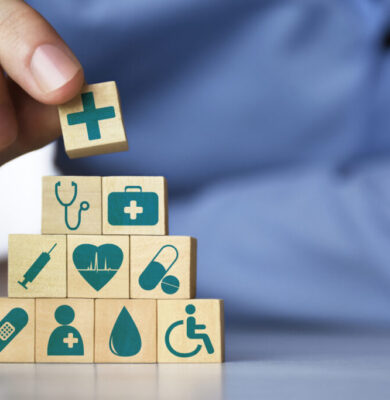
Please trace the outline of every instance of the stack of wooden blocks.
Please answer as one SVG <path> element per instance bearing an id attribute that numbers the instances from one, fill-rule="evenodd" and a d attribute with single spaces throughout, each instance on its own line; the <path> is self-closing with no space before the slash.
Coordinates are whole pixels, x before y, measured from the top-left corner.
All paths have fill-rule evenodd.
<path id="1" fill-rule="evenodd" d="M 43 178 L 42 223 L 42 235 L 14 234 L 9 236 L 8 297 L 0 300 L 0 362 L 44 362 L 129 363 L 182 362 L 222 362 L 224 357 L 223 328 L 223 300 L 194 299 L 196 288 L 196 240 L 192 237 L 167 235 L 168 228 L 166 180 L 162 177 L 112 177 L 52 176 Z"/>
<path id="2" fill-rule="evenodd" d="M 168 236 L 167 187 L 164 177 L 120 177 L 52 176 L 43 178 L 42 219 L 42 235 L 9 235 L 8 280 L 8 298 L 0 298 L 0 362 L 154 363 L 159 362 L 223 362 L 224 355 L 223 300 L 194 299 L 196 290 L 196 239 L 183 236 Z M 79 95 L 58 108 L 66 151 L 71 158 L 127 149 L 127 141 L 123 126 L 118 94 L 115 82 L 106 82 L 85 86 Z"/>

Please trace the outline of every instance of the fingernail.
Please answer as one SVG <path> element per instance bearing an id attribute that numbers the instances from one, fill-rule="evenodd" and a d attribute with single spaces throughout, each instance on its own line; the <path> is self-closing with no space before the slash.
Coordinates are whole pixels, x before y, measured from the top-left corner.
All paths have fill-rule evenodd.
<path id="1" fill-rule="evenodd" d="M 45 44 L 36 48 L 31 59 L 30 68 L 33 76 L 38 86 L 43 92 L 48 93 L 53 91 L 63 86 L 73 78 L 81 68 L 81 66 L 77 60 L 64 52 L 63 50 L 56 46 L 49 44 Z"/>

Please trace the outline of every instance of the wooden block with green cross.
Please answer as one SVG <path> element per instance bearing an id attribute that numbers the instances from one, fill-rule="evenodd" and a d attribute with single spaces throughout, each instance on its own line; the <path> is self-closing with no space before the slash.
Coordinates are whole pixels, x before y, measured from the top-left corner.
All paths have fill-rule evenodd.
<path id="1" fill-rule="evenodd" d="M 80 93 L 75 98 L 59 107 L 59 113 L 65 148 L 67 153 L 70 158 L 75 158 L 127 150 L 128 146 L 123 124 L 117 87 L 115 82 L 106 82 L 84 86 Z"/>

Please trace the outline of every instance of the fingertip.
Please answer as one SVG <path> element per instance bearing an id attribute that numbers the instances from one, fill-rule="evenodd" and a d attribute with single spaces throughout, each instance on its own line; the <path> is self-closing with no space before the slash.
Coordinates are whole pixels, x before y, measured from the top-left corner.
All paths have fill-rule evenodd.
<path id="1" fill-rule="evenodd" d="M 66 102 L 75 96 L 80 90 L 84 82 L 82 66 L 75 55 L 49 23 L 38 13 L 22 0 L 0 0 L 1 7 L 0 18 L 0 64 L 9 77 L 13 80 L 26 92 L 37 101 L 51 105 L 60 104 Z"/>
<path id="2" fill-rule="evenodd" d="M 75 71 L 74 75 L 64 81 L 62 84 L 50 91 L 42 91 L 39 101 L 45 104 L 52 105 L 57 105 L 62 104 L 70 100 L 76 96 L 80 92 L 82 87 L 85 84 L 83 68 L 82 70 L 81 64 L 78 69 Z"/>

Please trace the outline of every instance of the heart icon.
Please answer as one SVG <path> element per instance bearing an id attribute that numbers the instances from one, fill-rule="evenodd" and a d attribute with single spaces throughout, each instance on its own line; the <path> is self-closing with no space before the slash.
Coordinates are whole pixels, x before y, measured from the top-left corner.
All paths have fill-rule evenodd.
<path id="1" fill-rule="evenodd" d="M 73 261 L 75 266 L 83 278 L 97 291 L 104 287 L 113 277 L 122 265 L 123 259 L 123 253 L 120 247 L 113 244 L 104 244 L 100 246 L 96 246 L 91 244 L 84 244 L 77 246 L 73 252 Z"/>

